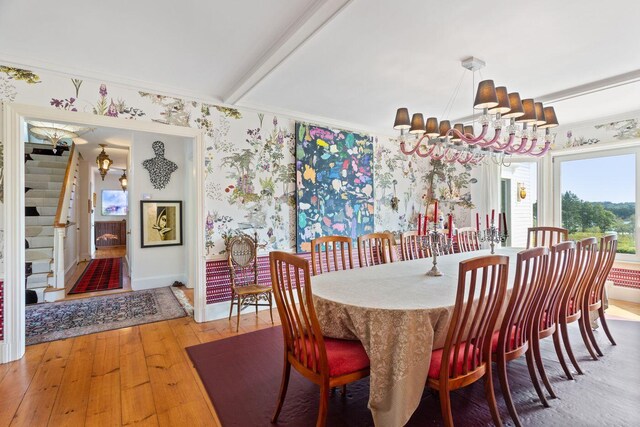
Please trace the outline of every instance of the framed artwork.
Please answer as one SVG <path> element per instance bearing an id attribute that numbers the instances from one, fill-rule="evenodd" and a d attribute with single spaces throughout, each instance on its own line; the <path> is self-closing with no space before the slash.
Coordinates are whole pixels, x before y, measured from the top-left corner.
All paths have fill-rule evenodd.
<path id="1" fill-rule="evenodd" d="M 141 248 L 164 246 L 169 246 L 182 245 L 182 201 L 177 201 L 140 200 L 141 216 Z"/>
<path id="2" fill-rule="evenodd" d="M 332 129 L 299 122 L 296 122 L 297 224 L 296 236 L 297 252 L 310 252 L 310 241 L 318 236 L 335 235 L 349 236 L 355 241 L 360 234 L 374 232 L 374 183 L 372 170 L 373 150 L 373 141 L 370 136 L 348 131 Z"/>
<path id="3" fill-rule="evenodd" d="M 120 190 L 102 190 L 101 197 L 102 195 L 101 206 L 101 214 L 104 216 L 120 216 L 127 215 L 128 211 L 128 192 Z"/>

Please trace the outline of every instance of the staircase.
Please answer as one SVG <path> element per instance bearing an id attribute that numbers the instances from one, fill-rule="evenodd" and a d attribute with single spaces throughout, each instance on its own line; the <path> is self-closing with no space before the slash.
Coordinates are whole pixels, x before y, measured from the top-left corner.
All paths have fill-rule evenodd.
<path id="1" fill-rule="evenodd" d="M 53 269 L 54 243 L 54 223 L 69 157 L 69 151 L 65 150 L 60 153 L 54 153 L 50 145 L 25 143 L 25 245 L 26 251 L 25 256 L 27 276 L 26 283 L 26 289 L 35 291 L 38 297 L 38 302 L 43 302 L 45 298 L 45 289 L 55 286 L 55 281 Z"/>

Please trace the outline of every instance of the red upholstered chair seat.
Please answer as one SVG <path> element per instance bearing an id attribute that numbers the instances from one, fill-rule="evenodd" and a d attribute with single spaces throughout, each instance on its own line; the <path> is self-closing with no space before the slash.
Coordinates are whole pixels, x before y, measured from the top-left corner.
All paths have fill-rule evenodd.
<path id="1" fill-rule="evenodd" d="M 333 377 L 347 374 L 361 370 L 369 367 L 370 363 L 368 356 L 360 341 L 335 339 L 324 337 L 325 348 L 326 350 L 329 368 L 329 375 Z M 313 363 L 309 342 L 306 343 L 307 351 L 307 359 L 306 364 L 308 368 L 312 369 Z M 296 352 L 300 361 L 303 359 L 303 354 Z M 316 356 L 316 363 L 319 363 L 319 356 Z M 318 353 L 316 346 L 316 355 Z"/>
<path id="2" fill-rule="evenodd" d="M 479 350 L 475 348 L 475 346 L 471 345 L 468 350 L 467 356 L 465 359 L 465 346 L 461 343 L 456 356 L 453 350 L 450 355 L 450 367 L 454 366 L 453 365 L 455 355 L 458 375 L 462 373 L 465 362 L 468 370 L 470 371 L 471 369 L 473 357 L 476 357 Z M 439 378 L 443 354 L 443 349 L 437 349 L 432 352 L 428 375 L 431 378 Z"/>
<path id="3" fill-rule="evenodd" d="M 511 335 L 510 340 L 507 346 L 507 351 L 510 351 L 510 349 L 514 349 L 516 346 L 515 340 L 516 336 L 516 328 L 514 324 L 511 329 Z M 492 337 L 492 342 L 491 346 L 492 350 L 492 353 L 496 353 L 497 348 L 500 334 L 498 333 L 501 331 L 495 331 Z"/>

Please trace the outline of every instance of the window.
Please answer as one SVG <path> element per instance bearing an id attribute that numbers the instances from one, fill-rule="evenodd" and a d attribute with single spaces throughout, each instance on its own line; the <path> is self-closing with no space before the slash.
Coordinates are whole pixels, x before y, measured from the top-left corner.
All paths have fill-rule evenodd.
<path id="1" fill-rule="evenodd" d="M 635 149 L 585 154 L 558 158 L 554 173 L 560 178 L 559 192 L 556 196 L 560 207 L 560 221 L 563 227 L 569 229 L 569 238 L 579 240 L 588 237 L 599 237 L 608 232 L 618 232 L 618 250 L 619 258 L 637 258 L 640 252 L 638 246 L 638 161 L 640 150 Z"/>

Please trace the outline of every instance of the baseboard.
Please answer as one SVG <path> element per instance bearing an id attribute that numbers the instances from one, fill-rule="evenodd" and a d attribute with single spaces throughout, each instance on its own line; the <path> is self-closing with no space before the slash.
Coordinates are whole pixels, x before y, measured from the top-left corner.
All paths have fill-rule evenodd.
<path id="1" fill-rule="evenodd" d="M 79 258 L 77 256 L 73 261 L 65 270 L 65 279 L 69 274 L 69 273 L 71 270 L 76 268 L 79 262 Z"/>
<path id="2" fill-rule="evenodd" d="M 611 299 L 619 300 L 636 303 L 640 303 L 640 289 L 638 289 L 620 286 L 615 286 L 612 281 L 606 281 L 606 289 L 608 298 Z"/>
<path id="3" fill-rule="evenodd" d="M 4 341 L 0 341 L 0 364 L 7 363 L 9 362 L 8 357 L 7 345 Z"/>
<path id="4" fill-rule="evenodd" d="M 165 275 L 152 277 L 148 277 L 141 279 L 133 279 L 131 282 L 131 287 L 133 291 L 150 289 L 169 286 L 173 284 L 176 280 L 185 283 L 187 280 L 187 274 L 179 274 L 177 275 Z"/>
<path id="5" fill-rule="evenodd" d="M 225 319 L 229 317 L 230 301 L 225 301 L 221 302 L 206 305 L 205 317 L 205 321 L 209 321 L 221 319 Z M 255 314 L 255 308 L 251 306 L 247 307 L 243 313 L 251 313 Z M 258 309 L 260 311 L 269 309 L 269 306 L 259 306 Z M 232 319 L 235 319 L 236 314 L 235 307 L 234 308 Z M 274 300 L 273 310 L 277 310 Z"/>

